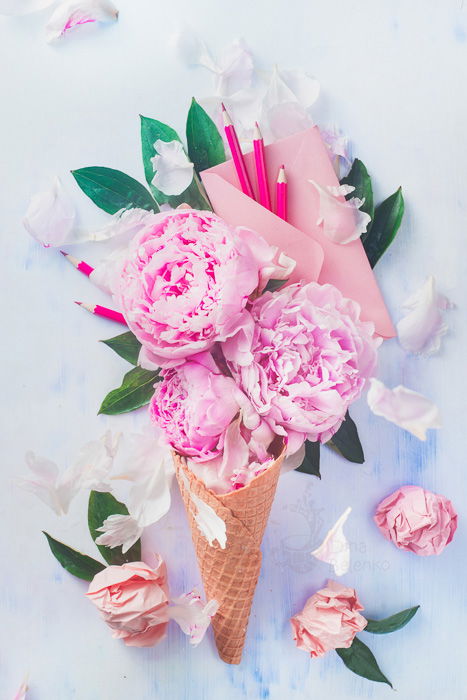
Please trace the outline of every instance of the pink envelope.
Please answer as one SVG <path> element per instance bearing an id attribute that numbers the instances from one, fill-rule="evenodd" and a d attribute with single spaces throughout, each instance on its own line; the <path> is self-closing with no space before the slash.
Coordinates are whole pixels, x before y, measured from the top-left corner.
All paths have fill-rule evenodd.
<path id="1" fill-rule="evenodd" d="M 273 245 L 277 246 L 298 263 L 290 281 L 306 280 L 332 283 L 347 297 L 355 300 L 361 305 L 363 318 L 374 322 L 378 334 L 386 338 L 394 337 L 395 330 L 373 273 L 360 240 L 345 245 L 335 244 L 328 239 L 317 224 L 319 209 L 319 196 L 315 188 L 307 181 L 312 179 L 322 186 L 336 186 L 338 182 L 326 148 L 316 126 L 303 132 L 266 146 L 266 160 L 272 199 L 274 200 L 274 184 L 280 165 L 285 164 L 288 181 L 288 224 L 247 196 L 239 189 L 238 180 L 232 159 L 205 171 L 201 176 L 215 212 L 230 224 L 254 229 Z M 245 161 L 252 184 L 256 184 L 253 152 L 245 155 Z"/>

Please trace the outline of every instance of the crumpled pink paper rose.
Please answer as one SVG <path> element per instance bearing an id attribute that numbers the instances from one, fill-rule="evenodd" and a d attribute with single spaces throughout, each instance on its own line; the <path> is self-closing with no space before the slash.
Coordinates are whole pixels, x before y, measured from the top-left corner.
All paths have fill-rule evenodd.
<path id="1" fill-rule="evenodd" d="M 358 599 L 355 590 L 344 586 L 332 580 L 328 580 L 326 587 L 318 591 L 308 599 L 303 610 L 298 614 L 291 618 L 293 636 L 298 648 L 310 653 L 311 657 L 323 656 L 326 652 L 338 648 L 346 648 L 350 647 L 356 634 L 366 628 L 367 620 L 359 613 L 363 608 Z"/>
<path id="2" fill-rule="evenodd" d="M 165 635 L 168 622 L 168 589 L 165 563 L 159 555 L 154 570 L 142 562 L 127 563 L 120 566 L 109 566 L 97 574 L 90 584 L 87 595 L 96 606 L 107 625 L 114 630 L 113 637 L 123 639 L 126 645 L 139 647 L 152 646 L 162 640 Z"/>
<path id="3" fill-rule="evenodd" d="M 452 540 L 457 527 L 457 515 L 450 501 L 445 497 L 426 490 L 418 486 L 403 486 L 383 500 L 377 507 L 374 519 L 382 534 L 400 549 L 411 551 L 418 555 L 425 556 L 441 553 L 447 544 Z"/>
<path id="4" fill-rule="evenodd" d="M 275 293 L 266 292 L 254 301 L 251 308 L 252 323 L 236 336 L 224 343 L 223 350 L 235 379 L 258 413 L 276 434 L 288 438 L 288 455 L 296 452 L 306 439 L 325 442 L 337 431 L 350 404 L 360 396 L 366 381 L 373 373 L 380 339 L 374 338 L 374 324 L 360 320 L 360 306 L 355 302 L 345 298 L 331 284 L 297 283 L 286 287 Z"/>
<path id="5" fill-rule="evenodd" d="M 130 329 L 144 346 L 139 360 L 143 366 L 174 366 L 187 357 L 212 347 L 214 343 L 233 336 L 249 318 L 245 308 L 249 297 L 258 287 L 262 289 L 270 277 L 286 278 L 290 271 L 291 260 L 274 262 L 277 250 L 252 231 L 244 228 L 233 228 L 212 212 L 180 209 L 154 215 L 129 244 L 128 252 L 112 282 L 112 290 Z"/>

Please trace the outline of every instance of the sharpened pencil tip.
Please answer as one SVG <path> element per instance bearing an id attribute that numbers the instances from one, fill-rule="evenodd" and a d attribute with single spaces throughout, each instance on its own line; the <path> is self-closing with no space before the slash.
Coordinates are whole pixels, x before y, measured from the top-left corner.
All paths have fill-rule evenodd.
<path id="1" fill-rule="evenodd" d="M 81 306 L 83 302 L 79 301 L 74 301 L 74 303 L 80 306 Z"/>
<path id="2" fill-rule="evenodd" d="M 65 251 L 61 250 L 60 251 L 60 252 L 62 255 L 66 257 L 68 255 Z"/>
<path id="3" fill-rule="evenodd" d="M 226 112 L 227 111 L 224 103 L 222 101 L 221 104 L 221 108 L 223 112 Z"/>

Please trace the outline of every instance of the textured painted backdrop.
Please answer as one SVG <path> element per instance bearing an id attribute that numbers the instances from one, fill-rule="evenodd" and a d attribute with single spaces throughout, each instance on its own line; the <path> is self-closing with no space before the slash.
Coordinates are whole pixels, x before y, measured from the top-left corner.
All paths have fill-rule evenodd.
<path id="1" fill-rule="evenodd" d="M 30 675 L 31 700 L 100 700 L 205 698 L 338 699 L 389 697 L 391 690 L 351 675 L 334 653 L 313 662 L 291 642 L 288 619 L 330 573 L 326 565 L 313 561 L 308 553 L 349 503 L 354 509 L 347 528 L 352 544 L 352 566 L 343 581 L 357 588 L 369 615 L 383 615 L 419 603 L 422 610 L 406 629 L 392 636 L 364 636 L 403 700 L 446 696 L 453 700 L 465 699 L 466 568 L 465 500 L 466 290 L 465 238 L 466 234 L 467 11 L 462 0 L 396 0 L 253 2 L 119 0 L 121 22 L 100 32 L 85 32 L 54 48 L 43 41 L 44 13 L 21 19 L 0 19 L 1 112 L 0 123 L 2 282 L 2 442 L 0 614 L 0 695 L 8 700 L 26 672 Z M 58 519 L 34 497 L 17 490 L 12 478 L 24 471 L 23 454 L 29 447 L 65 465 L 82 443 L 101 434 L 106 427 L 128 430 L 140 420 L 134 416 L 111 419 L 94 415 L 104 393 L 119 383 L 124 364 L 96 340 L 114 334 L 114 325 L 88 316 L 70 302 L 75 298 L 98 301 L 98 294 L 54 252 L 40 249 L 23 230 L 20 222 L 30 195 L 47 175 L 60 174 L 80 207 L 84 225 L 96 225 L 105 219 L 75 188 L 67 171 L 85 165 L 109 165 L 142 178 L 138 136 L 138 113 L 157 117 L 181 129 L 190 97 L 208 93 L 209 76 L 183 68 L 168 48 L 168 36 L 182 19 L 216 48 L 241 34 L 264 65 L 301 66 L 319 77 L 323 91 L 314 115 L 319 123 L 335 122 L 353 139 L 354 151 L 370 168 L 378 200 L 403 184 L 408 209 L 398 240 L 376 270 L 395 321 L 400 317 L 400 302 L 432 272 L 459 309 L 448 314 L 451 330 L 440 355 L 428 360 L 408 357 L 393 340 L 381 351 L 380 376 L 389 385 L 403 383 L 439 402 L 445 426 L 424 443 L 369 413 L 364 401 L 353 409 L 368 458 L 364 466 L 351 465 L 325 452 L 322 482 L 294 472 L 281 480 L 264 543 L 264 564 L 251 619 L 243 664 L 232 668 L 217 660 L 211 637 L 193 651 L 175 628 L 163 644 L 150 650 L 128 649 L 113 639 L 83 595 L 85 586 L 62 571 L 47 550 L 41 528 L 92 554 L 93 546 L 86 533 L 84 499 L 75 502 L 68 517 Z M 440 558 L 418 558 L 396 550 L 379 535 L 370 517 L 378 500 L 403 483 L 417 483 L 451 497 L 461 516 L 455 541 Z M 173 512 L 150 531 L 145 550 L 157 549 L 167 558 L 173 592 L 177 594 L 200 582 L 185 520 L 177 497 Z"/>

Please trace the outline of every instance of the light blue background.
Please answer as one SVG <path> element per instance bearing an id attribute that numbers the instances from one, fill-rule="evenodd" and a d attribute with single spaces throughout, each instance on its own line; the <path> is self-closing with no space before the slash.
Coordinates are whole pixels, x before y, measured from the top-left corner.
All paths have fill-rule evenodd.
<path id="1" fill-rule="evenodd" d="M 348 504 L 354 508 L 346 528 L 353 547 L 351 570 L 342 580 L 357 589 L 369 616 L 383 616 L 419 602 L 421 610 L 407 628 L 391 636 L 362 635 L 398 691 L 398 700 L 434 698 L 465 699 L 466 610 L 465 523 L 466 478 L 465 399 L 467 395 L 465 301 L 466 290 L 467 10 L 460 0 L 329 2 L 245 0 L 235 2 L 116 0 L 122 13 L 118 24 L 98 32 L 85 31 L 56 47 L 45 45 L 42 32 L 47 12 L 21 19 L 0 19 L 1 112 L 0 119 L 2 294 L 2 433 L 0 639 L 0 696 L 9 700 L 25 674 L 30 673 L 30 700 L 89 700 L 242 698 L 282 700 L 387 698 L 392 691 L 348 673 L 335 653 L 313 662 L 293 645 L 287 620 L 332 572 L 308 555 Z M 353 409 L 367 457 L 365 466 L 352 465 L 323 450 L 322 481 L 294 473 L 281 479 L 264 542 L 264 564 L 250 622 L 243 665 L 228 668 L 217 658 L 211 637 L 195 650 L 174 627 L 165 642 L 151 650 L 128 649 L 113 639 L 83 595 L 86 586 L 63 572 L 48 552 L 41 528 L 94 555 L 85 524 L 85 498 L 78 499 L 68 516 L 58 520 L 40 501 L 16 488 L 11 478 L 24 472 L 23 452 L 31 448 L 66 465 L 83 443 L 109 428 L 129 430 L 140 420 L 134 416 L 111 419 L 94 415 L 104 394 L 119 383 L 125 365 L 96 340 L 113 335 L 116 328 L 73 307 L 72 299 L 104 300 L 54 252 L 40 249 L 22 229 L 21 222 L 29 197 L 47 175 L 59 174 L 78 203 L 85 225 L 95 226 L 106 218 L 85 201 L 71 181 L 69 169 L 89 165 L 109 165 L 143 179 L 139 153 L 138 113 L 159 118 L 182 130 L 190 95 L 209 95 L 209 76 L 183 68 L 168 48 L 168 37 L 182 19 L 216 48 L 242 34 L 264 66 L 303 67 L 321 79 L 322 93 L 314 115 L 319 124 L 337 123 L 353 140 L 355 154 L 362 158 L 373 175 L 377 201 L 402 184 L 408 208 L 399 237 L 376 271 L 394 319 L 400 318 L 400 302 L 432 272 L 458 309 L 447 314 L 451 330 L 439 355 L 427 360 L 407 356 L 393 339 L 381 351 L 380 376 L 391 387 L 401 382 L 438 402 L 445 425 L 424 443 L 370 413 L 364 400 Z M 440 558 L 419 558 L 395 549 L 379 535 L 370 517 L 377 501 L 404 483 L 416 483 L 451 497 L 460 515 L 457 537 Z M 167 560 L 174 595 L 200 582 L 181 504 L 176 498 L 173 513 L 151 529 L 144 546 L 161 552 Z M 99 246 L 86 253 L 91 262 L 100 255 Z"/>

